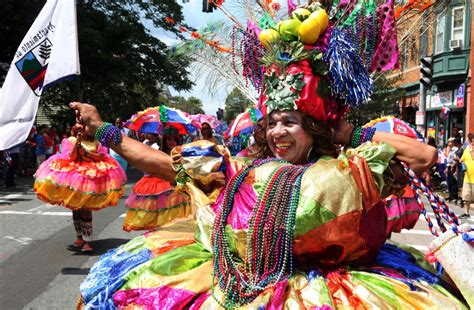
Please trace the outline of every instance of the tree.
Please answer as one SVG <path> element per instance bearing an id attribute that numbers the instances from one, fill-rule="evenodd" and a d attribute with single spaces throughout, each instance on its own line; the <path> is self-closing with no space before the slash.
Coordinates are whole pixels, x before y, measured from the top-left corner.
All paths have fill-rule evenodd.
<path id="1" fill-rule="evenodd" d="M 167 105 L 171 107 L 176 108 L 182 111 L 187 112 L 191 114 L 204 114 L 204 109 L 203 111 L 202 103 L 200 99 L 192 96 L 187 99 L 181 96 L 173 96 L 169 101 Z"/>
<path id="2" fill-rule="evenodd" d="M 192 96 L 187 99 L 188 109 L 188 111 L 187 112 L 191 114 L 204 114 L 204 111 L 202 105 L 202 101 L 198 98 Z"/>
<path id="3" fill-rule="evenodd" d="M 391 115 L 397 116 L 398 112 L 398 103 L 405 95 L 405 91 L 401 89 L 397 88 L 396 84 L 400 78 L 395 78 L 389 79 L 385 73 L 374 77 L 374 91 L 369 102 L 360 109 L 348 112 L 348 120 L 355 125 L 363 125 L 371 120 L 382 116 Z"/>
<path id="4" fill-rule="evenodd" d="M 165 21 L 165 17 L 169 17 L 179 23 L 184 24 L 181 6 L 174 0 L 147 1 L 131 0 L 110 1 L 106 0 L 77 0 L 77 9 L 80 61 L 81 65 L 80 92 L 75 82 L 61 83 L 45 92 L 40 102 L 54 122 L 72 121 L 73 113 L 56 113 L 57 107 L 65 106 L 69 101 L 81 99 L 97 105 L 101 113 L 109 121 L 118 116 L 127 118 L 137 111 L 158 104 L 160 90 L 156 87 L 157 83 L 173 86 L 177 90 L 189 90 L 193 84 L 188 78 L 188 59 L 182 58 L 171 61 L 167 58 L 167 45 L 152 35 L 144 24 L 148 24 L 174 33 L 179 37 L 180 33 L 173 25 Z M 0 0 L 1 11 L 0 20 L 0 29 L 2 44 L 0 55 L 0 62 L 10 63 L 21 40 L 44 4 L 44 0 L 15 1 L 11 0 Z"/>
<path id="5" fill-rule="evenodd" d="M 225 101 L 224 119 L 227 123 L 228 122 L 232 121 L 239 113 L 244 112 L 248 105 L 249 105 L 248 100 L 241 92 L 241 91 L 236 88 L 234 88 L 230 94 L 227 97 Z"/>

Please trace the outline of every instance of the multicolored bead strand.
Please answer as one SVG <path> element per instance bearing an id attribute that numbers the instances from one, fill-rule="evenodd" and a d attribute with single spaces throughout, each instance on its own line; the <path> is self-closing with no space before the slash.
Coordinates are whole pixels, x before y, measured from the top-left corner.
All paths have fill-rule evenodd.
<path id="1" fill-rule="evenodd" d="M 97 140 L 103 145 L 108 147 L 110 144 L 112 142 L 117 145 L 121 143 L 122 139 L 122 137 L 120 129 L 110 123 L 104 122 L 99 127 L 96 131 L 95 135 L 95 139 Z"/>
<path id="2" fill-rule="evenodd" d="M 360 127 L 355 127 L 351 135 L 350 142 L 351 147 L 355 148 L 366 142 L 371 141 L 376 131 L 376 128 L 370 127 L 366 128 Z"/>
<path id="3" fill-rule="evenodd" d="M 214 270 L 218 285 L 224 294 L 224 303 L 212 294 L 221 306 L 230 309 L 249 303 L 265 289 L 292 275 L 293 269 L 293 235 L 302 177 L 309 165 L 301 166 L 293 165 L 277 159 L 258 160 L 248 167 L 234 176 L 228 184 L 220 212 L 217 214 L 212 235 L 214 260 Z M 231 253 L 226 233 L 227 219 L 233 207 L 234 197 L 250 170 L 265 164 L 271 161 L 276 161 L 282 164 L 275 168 L 264 185 L 264 190 L 260 193 L 250 221 L 247 236 L 247 257 L 242 261 Z M 265 253 L 272 253 L 272 255 L 265 255 Z"/>
<path id="4" fill-rule="evenodd" d="M 424 205 L 419 196 L 420 193 L 424 194 L 428 199 L 432 208 L 437 221 L 440 228 L 443 232 L 447 230 L 442 221 L 442 218 L 449 223 L 454 233 L 459 234 L 458 226 L 461 224 L 458 218 L 454 212 L 448 207 L 444 199 L 436 194 L 431 190 L 429 186 L 425 185 L 416 175 L 406 164 L 402 162 L 405 171 L 408 175 L 410 179 L 409 185 L 414 191 L 416 195 L 417 200 L 420 205 L 424 206 Z M 423 208 L 423 214 L 433 235 L 437 237 L 438 233 L 431 220 L 427 215 L 426 208 Z"/>

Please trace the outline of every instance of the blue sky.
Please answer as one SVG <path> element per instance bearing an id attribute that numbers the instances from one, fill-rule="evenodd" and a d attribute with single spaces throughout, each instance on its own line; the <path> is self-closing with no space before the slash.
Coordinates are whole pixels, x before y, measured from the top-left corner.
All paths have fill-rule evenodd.
<path id="1" fill-rule="evenodd" d="M 179 95 L 187 98 L 188 97 L 193 96 L 199 98 L 203 103 L 203 108 L 207 114 L 214 114 L 219 107 L 224 108 L 224 102 L 227 96 L 227 91 L 223 90 L 218 92 L 215 96 L 210 96 L 206 88 L 204 78 L 200 78 L 192 74 L 190 77 L 196 84 L 192 90 L 188 92 L 178 92 L 172 88 L 170 88 L 172 95 Z M 183 7 L 183 13 L 187 24 L 197 29 L 198 29 L 206 25 L 209 20 L 216 20 L 223 19 L 226 17 L 218 10 L 216 10 L 212 13 L 202 13 L 202 0 L 192 0 L 183 4 L 181 0 L 177 0 Z M 169 45 L 177 42 L 176 37 L 172 34 L 159 30 L 153 29 L 152 33 L 165 43 Z"/>

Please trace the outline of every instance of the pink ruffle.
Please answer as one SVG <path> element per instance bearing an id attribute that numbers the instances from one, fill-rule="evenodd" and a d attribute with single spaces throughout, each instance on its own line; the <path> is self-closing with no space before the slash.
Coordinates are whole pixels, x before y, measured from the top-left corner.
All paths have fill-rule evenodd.
<path id="1" fill-rule="evenodd" d="M 99 146 L 99 152 L 105 156 L 104 161 L 94 162 L 75 162 L 71 160 L 69 155 L 72 148 L 72 144 L 69 140 L 65 139 L 62 144 L 63 153 L 54 155 L 40 165 L 34 176 L 37 183 L 46 182 L 50 182 L 58 186 L 66 186 L 72 190 L 84 193 L 97 194 L 101 194 L 120 189 L 126 182 L 126 174 L 117 162 L 117 161 L 104 152 L 104 148 Z"/>

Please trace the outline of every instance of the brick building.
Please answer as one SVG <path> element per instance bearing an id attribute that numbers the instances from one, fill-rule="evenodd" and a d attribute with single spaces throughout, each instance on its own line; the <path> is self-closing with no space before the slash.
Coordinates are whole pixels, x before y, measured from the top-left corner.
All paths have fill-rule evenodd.
<path id="1" fill-rule="evenodd" d="M 421 56 L 432 56 L 433 62 L 433 74 L 431 88 L 427 88 L 425 122 L 421 129 L 426 135 L 435 137 L 439 146 L 444 145 L 449 137 L 457 135 L 461 130 L 466 134 L 474 131 L 474 103 L 471 94 L 471 75 L 472 69 L 469 64 L 473 62 L 473 52 L 471 48 L 472 25 L 471 21 L 472 11 L 471 1 L 453 0 L 447 6 L 439 7 L 434 6 L 420 14 L 415 12 L 403 17 L 399 22 L 398 36 L 400 55 L 400 70 L 393 72 L 390 77 L 399 77 L 398 86 L 406 91 L 405 97 L 399 102 L 401 118 L 414 124 L 420 100 L 419 96 L 420 60 Z M 450 109 L 447 118 L 441 116 L 441 110 L 444 106 Z"/>

